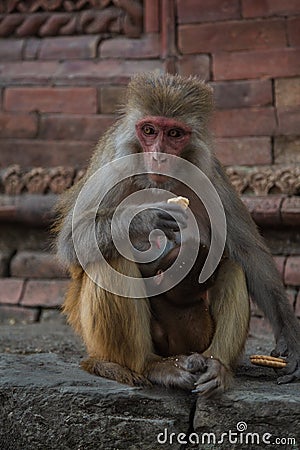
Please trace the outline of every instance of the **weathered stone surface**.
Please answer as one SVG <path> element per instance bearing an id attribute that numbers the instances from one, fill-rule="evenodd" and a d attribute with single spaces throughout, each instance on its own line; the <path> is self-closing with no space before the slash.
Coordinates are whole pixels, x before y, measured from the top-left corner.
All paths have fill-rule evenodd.
<path id="1" fill-rule="evenodd" d="M 163 448 L 177 449 L 182 448 L 176 439 L 185 440 L 189 432 L 197 433 L 201 439 L 202 432 L 215 433 L 217 438 L 230 429 L 235 433 L 238 422 L 245 422 L 249 432 L 272 434 L 272 438 L 287 436 L 299 440 L 300 401 L 299 384 L 276 386 L 276 376 L 272 369 L 249 366 L 248 355 L 255 353 L 269 353 L 272 347 L 272 336 L 258 337 L 252 332 L 252 338 L 248 341 L 247 355 L 240 365 L 233 388 L 218 401 L 204 401 L 198 398 L 196 412 L 193 408 L 196 399 L 193 395 L 175 390 L 165 390 L 157 387 L 150 389 L 133 388 L 87 374 L 79 368 L 79 360 L 84 354 L 83 346 L 62 320 L 31 325 L 2 326 L 0 338 L 1 369 L 0 388 L 0 448 L 6 450 L 57 449 L 154 450 Z M 230 444 L 224 437 L 224 448 L 253 449 L 265 447 Z M 200 445 L 196 447 L 183 447 L 203 449 L 220 447 Z M 170 439 L 172 432 L 172 444 L 163 443 L 166 435 Z M 299 448 L 295 445 L 289 448 Z"/>

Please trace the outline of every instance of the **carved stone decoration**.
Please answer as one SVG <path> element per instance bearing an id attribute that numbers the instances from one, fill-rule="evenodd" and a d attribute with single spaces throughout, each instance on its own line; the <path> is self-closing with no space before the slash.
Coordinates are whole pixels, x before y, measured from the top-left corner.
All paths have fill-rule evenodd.
<path id="1" fill-rule="evenodd" d="M 5 0 L 0 3 L 0 37 L 16 36 L 20 37 L 35 36 L 45 37 L 50 36 L 84 34 L 105 34 L 109 33 L 118 34 L 124 34 L 129 37 L 139 37 L 142 31 L 143 17 L 143 13 L 142 0 L 24 0 Z"/>
<path id="2" fill-rule="evenodd" d="M 238 169 L 229 167 L 226 171 L 229 178 L 231 182 L 235 188 L 237 192 L 242 193 L 246 188 L 248 184 L 248 179 L 240 173 Z"/>
<path id="3" fill-rule="evenodd" d="M 0 191 L 10 195 L 17 195 L 22 193 L 41 194 L 45 194 L 49 193 L 60 194 L 80 180 L 85 174 L 85 169 L 77 169 L 70 167 L 38 168 L 23 170 L 16 164 L 0 171 Z M 300 195 L 300 168 L 295 166 L 265 166 L 260 167 L 227 167 L 226 172 L 230 180 L 239 194 L 257 196 L 292 195 Z"/>
<path id="4" fill-rule="evenodd" d="M 19 165 L 14 165 L 9 167 L 4 171 L 4 172 L 2 176 L 2 184 L 4 189 L 4 193 L 8 195 L 19 195 L 23 191 L 24 185 L 25 184 L 23 179 L 21 170 Z"/>
<path id="5" fill-rule="evenodd" d="M 67 167 L 56 167 L 58 168 L 49 169 L 49 186 L 50 192 L 54 193 L 55 194 L 59 194 L 63 193 L 66 189 L 72 186 L 74 177 L 75 171 L 73 168 Z"/>
<path id="6" fill-rule="evenodd" d="M 28 192 L 28 193 L 35 194 L 41 194 L 46 192 L 50 178 L 47 170 L 42 168 L 33 168 L 33 169 L 26 173 L 23 178 L 25 186 Z"/>
<path id="7" fill-rule="evenodd" d="M 282 167 L 272 166 L 266 167 L 254 167 L 250 168 L 238 167 L 227 168 L 227 175 L 239 194 L 247 194 L 252 193 L 258 196 L 264 196 L 272 194 L 291 195 L 300 195 L 300 169 L 295 166 L 286 166 Z"/>
<path id="8" fill-rule="evenodd" d="M 287 168 L 281 168 L 275 171 L 274 177 L 275 179 L 275 186 L 277 186 L 282 193 L 287 195 L 291 195 L 299 193 L 300 189 L 300 167 L 295 167 L 293 171 L 292 171 Z"/>
<path id="9" fill-rule="evenodd" d="M 273 186 L 274 184 L 274 174 L 272 169 L 271 168 L 267 168 L 260 171 L 254 172 L 249 174 L 249 180 L 248 184 L 253 190 L 256 195 L 268 195 L 268 193 Z"/>

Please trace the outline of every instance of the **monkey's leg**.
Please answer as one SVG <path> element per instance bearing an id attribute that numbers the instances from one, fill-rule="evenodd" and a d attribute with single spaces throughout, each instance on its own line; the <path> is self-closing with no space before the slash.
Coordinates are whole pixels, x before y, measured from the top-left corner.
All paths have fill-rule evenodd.
<path id="1" fill-rule="evenodd" d="M 64 303 L 62 308 L 62 312 L 67 315 L 68 322 L 74 329 L 78 334 L 82 334 L 81 331 L 80 313 L 79 309 L 80 301 L 80 295 L 82 283 L 83 274 L 84 274 L 83 270 L 80 266 L 70 266 L 69 271 L 72 278 L 68 288 Z"/>
<path id="2" fill-rule="evenodd" d="M 214 395 L 223 392 L 228 386 L 231 380 L 231 371 L 244 348 L 248 332 L 250 315 L 249 297 L 244 272 L 238 264 L 229 260 L 225 260 L 219 270 L 218 276 L 215 284 L 210 290 L 209 294 L 211 305 L 211 311 L 215 324 L 215 332 L 210 346 L 203 354 L 207 359 L 207 370 L 201 375 L 197 381 L 195 392 L 208 396 Z"/>
<path id="3" fill-rule="evenodd" d="M 101 286 L 101 282 L 109 279 L 114 287 L 117 280 L 112 279 L 113 274 L 103 265 L 95 263 L 88 266 L 88 272 L 100 285 L 96 284 L 88 275 L 84 273 L 80 295 L 80 319 L 82 334 L 89 356 L 87 360 L 82 363 L 82 367 L 91 373 L 125 383 L 133 385 L 148 383 L 142 375 L 146 362 L 152 352 L 152 343 L 150 331 L 150 312 L 147 298 L 139 299 L 118 296 L 105 290 Z M 110 264 L 117 270 L 118 269 L 129 276 L 140 277 L 137 265 L 120 258 Z"/>

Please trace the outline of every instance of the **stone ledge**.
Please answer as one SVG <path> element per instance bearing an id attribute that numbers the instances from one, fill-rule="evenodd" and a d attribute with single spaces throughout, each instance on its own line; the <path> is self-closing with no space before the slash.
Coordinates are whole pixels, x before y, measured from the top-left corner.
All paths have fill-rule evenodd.
<path id="1" fill-rule="evenodd" d="M 300 419 L 299 402 L 299 383 L 277 386 L 274 370 L 249 366 L 248 355 L 254 353 L 269 353 L 272 347 L 272 336 L 253 337 L 248 340 L 246 355 L 239 368 L 233 388 L 218 401 L 205 401 L 199 397 L 194 411 L 195 396 L 175 390 L 165 390 L 157 387 L 150 389 L 131 388 L 108 380 L 92 376 L 80 370 L 78 363 L 84 352 L 82 345 L 67 326 L 56 321 L 42 324 L 3 327 L 0 339 L 1 366 L 0 395 L 2 406 L 0 413 L 2 426 L 0 430 L 0 447 L 6 450 L 18 449 L 29 450 L 33 448 L 47 450 L 73 448 L 89 450 L 99 449 L 112 450 L 154 450 L 164 448 L 181 449 L 175 439 L 181 433 L 195 432 L 201 438 L 203 433 L 214 433 L 219 438 L 230 429 L 236 433 L 237 422 L 245 422 L 248 433 L 270 433 L 272 438 L 285 436 L 297 440 L 293 448 L 298 448 L 300 433 L 298 425 Z M 157 440 L 158 433 L 163 441 L 165 428 L 169 436 L 174 432 L 172 445 L 163 446 Z M 231 443 L 230 449 L 261 449 L 264 445 L 244 445 Z M 200 445 L 196 447 L 184 447 L 201 449 L 217 447 Z"/>
<path id="2" fill-rule="evenodd" d="M 49 225 L 55 217 L 53 208 L 58 198 L 58 195 L 50 193 L 45 195 L 41 194 L 30 194 L 10 195 L 0 194 L 0 222 L 8 222 L 23 223 L 35 226 L 42 226 Z M 250 196 L 242 195 L 241 197 L 256 223 L 262 227 L 269 227 L 273 228 L 280 227 L 296 227 L 300 225 L 300 196 L 295 196 L 289 197 L 281 195 L 257 196 Z"/>

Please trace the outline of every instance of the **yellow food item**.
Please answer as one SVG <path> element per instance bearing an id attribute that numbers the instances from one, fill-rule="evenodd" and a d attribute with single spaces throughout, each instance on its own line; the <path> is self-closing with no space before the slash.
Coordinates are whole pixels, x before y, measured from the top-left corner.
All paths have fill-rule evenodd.
<path id="1" fill-rule="evenodd" d="M 284 358 L 279 358 L 266 355 L 251 355 L 250 358 L 250 362 L 255 365 L 264 366 L 275 368 L 284 368 L 287 364 L 287 363 Z"/>
<path id="2" fill-rule="evenodd" d="M 180 196 L 172 198 L 171 198 L 166 201 L 169 203 L 174 203 L 178 204 L 184 208 L 185 209 L 187 209 L 189 205 L 189 200 L 187 198 Z"/>

